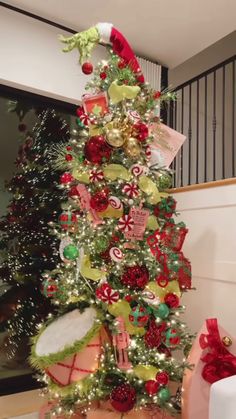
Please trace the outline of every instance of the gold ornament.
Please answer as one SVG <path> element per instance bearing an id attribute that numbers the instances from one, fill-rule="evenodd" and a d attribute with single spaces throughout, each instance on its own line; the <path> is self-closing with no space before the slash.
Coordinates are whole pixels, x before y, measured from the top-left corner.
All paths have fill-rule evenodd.
<path id="1" fill-rule="evenodd" d="M 224 336 L 222 339 L 222 344 L 223 342 L 224 346 L 228 347 L 232 345 L 232 343 L 233 343 L 231 338 L 228 336 Z"/>
<path id="2" fill-rule="evenodd" d="M 141 149 L 141 148 L 137 139 L 133 137 L 129 137 L 126 141 L 126 142 L 124 146 L 124 150 L 127 155 L 132 158 L 138 157 L 140 155 Z"/>
<path id="3" fill-rule="evenodd" d="M 125 142 L 125 138 L 121 130 L 117 128 L 113 128 L 111 129 L 106 131 L 106 140 L 109 145 L 113 147 L 117 148 L 121 147 L 124 143 Z"/>

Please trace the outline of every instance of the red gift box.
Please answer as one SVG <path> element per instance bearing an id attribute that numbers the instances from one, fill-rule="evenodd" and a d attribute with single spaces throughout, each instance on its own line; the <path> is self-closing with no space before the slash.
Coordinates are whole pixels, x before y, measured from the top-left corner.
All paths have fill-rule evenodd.
<path id="1" fill-rule="evenodd" d="M 91 114 L 101 116 L 108 112 L 108 100 L 106 92 L 101 92 L 101 93 L 94 95 L 86 95 L 84 96 L 82 101 L 84 109 L 87 114 Z"/>

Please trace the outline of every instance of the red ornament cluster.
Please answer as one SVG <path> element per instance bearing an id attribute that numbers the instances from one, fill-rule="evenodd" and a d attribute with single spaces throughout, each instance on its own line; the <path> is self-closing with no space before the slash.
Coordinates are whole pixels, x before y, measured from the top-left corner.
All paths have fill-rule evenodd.
<path id="1" fill-rule="evenodd" d="M 112 149 L 108 146 L 106 141 L 104 137 L 101 135 L 100 136 L 96 136 L 90 137 L 90 138 L 86 143 L 84 149 L 85 158 L 90 162 L 96 164 L 100 164 L 105 161 L 109 161 L 112 151 Z"/>
<path id="2" fill-rule="evenodd" d="M 122 385 L 115 387 L 112 392 L 110 396 L 110 400 L 112 407 L 116 410 L 120 412 L 126 412 L 132 409 L 133 409 L 134 406 L 136 402 L 136 392 L 134 388 L 128 384 L 122 384 Z"/>

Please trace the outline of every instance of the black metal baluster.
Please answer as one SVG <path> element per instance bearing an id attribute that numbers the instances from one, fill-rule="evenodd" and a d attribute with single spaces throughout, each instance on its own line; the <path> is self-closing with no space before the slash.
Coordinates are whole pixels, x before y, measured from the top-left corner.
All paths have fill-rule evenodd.
<path id="1" fill-rule="evenodd" d="M 204 160 L 204 182 L 207 182 L 207 74 L 204 79 L 205 79 L 205 104 L 204 111 L 205 115 L 204 124 L 204 153 L 205 151 Z"/>
<path id="2" fill-rule="evenodd" d="M 213 138 L 213 180 L 216 180 L 216 73 L 214 70 L 213 77 L 213 116 L 212 120 Z"/>
<path id="3" fill-rule="evenodd" d="M 198 166 L 199 158 L 199 78 L 197 81 L 197 98 L 196 115 L 196 183 L 199 183 L 199 174 L 198 170 L 199 170 Z"/>
<path id="4" fill-rule="evenodd" d="M 232 175 L 234 178 L 235 174 L 235 87 L 236 89 L 235 80 L 235 60 L 233 60 L 232 65 L 232 73 L 233 71 L 232 80 L 232 87 L 233 91 L 232 98 Z"/>
<path id="5" fill-rule="evenodd" d="M 223 66 L 222 73 L 222 178 L 225 179 L 225 66 Z"/>
<path id="6" fill-rule="evenodd" d="M 192 113 L 192 86 L 190 83 L 189 88 L 189 118 L 188 137 L 188 149 L 189 153 L 188 158 L 188 183 L 190 186 L 191 182 L 191 153 L 192 127 L 192 121 L 191 117 Z"/>
<path id="7" fill-rule="evenodd" d="M 181 93 L 182 93 L 181 100 L 181 132 L 183 135 L 184 127 L 184 88 L 182 88 Z M 183 186 L 183 147 L 181 147 L 180 160 L 180 177 L 181 181 L 180 182 L 180 186 Z"/>

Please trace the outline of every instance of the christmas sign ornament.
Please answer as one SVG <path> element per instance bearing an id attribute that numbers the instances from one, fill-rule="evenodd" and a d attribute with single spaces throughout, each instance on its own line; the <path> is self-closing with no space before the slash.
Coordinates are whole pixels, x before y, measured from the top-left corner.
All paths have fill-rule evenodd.
<path id="1" fill-rule="evenodd" d="M 101 330 L 101 326 L 97 319 L 97 314 L 95 310 L 91 308 L 87 308 L 82 314 L 77 309 L 58 318 L 44 328 L 36 338 L 33 348 L 31 359 L 33 364 L 45 372 L 48 376 L 57 386 L 62 387 L 67 386 L 75 382 L 82 380 L 91 374 L 95 373 L 99 365 L 99 360 L 101 352 L 101 341 L 100 336 Z"/>

